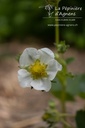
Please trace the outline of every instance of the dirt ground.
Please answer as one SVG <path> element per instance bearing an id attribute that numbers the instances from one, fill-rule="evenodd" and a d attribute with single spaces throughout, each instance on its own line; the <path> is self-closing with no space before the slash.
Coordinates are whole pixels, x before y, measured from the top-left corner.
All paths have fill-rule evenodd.
<path id="1" fill-rule="evenodd" d="M 21 44 L 17 41 L 13 41 L 12 43 L 8 44 L 9 43 L 0 45 L 0 128 L 37 128 L 41 126 L 45 126 L 45 125 L 41 119 L 40 117 L 41 117 L 45 109 L 48 105 L 48 101 L 51 99 L 54 99 L 58 108 L 60 105 L 59 101 L 52 96 L 48 91 L 48 93 L 34 90 L 32 90 L 29 88 L 24 88 L 26 89 L 21 88 L 18 82 L 17 75 L 18 68 L 18 64 L 16 60 L 15 61 L 15 56 L 23 51 L 25 48 L 30 47 L 34 47 L 39 48 L 44 47 L 47 45 L 39 43 L 39 41 L 35 40 L 35 44 L 34 42 L 31 38 L 27 41 L 31 43 L 25 44 Z M 71 57 L 71 56 L 75 57 L 75 61 L 71 64 L 70 64 L 68 68 L 69 70 L 70 71 L 74 73 L 85 73 L 85 52 L 79 51 L 75 49 L 70 49 L 65 53 L 64 57 Z M 67 110 L 67 112 L 71 112 L 70 111 L 75 114 L 75 111 L 81 108 L 85 105 L 85 100 L 83 100 L 77 97 L 75 102 L 70 102 L 66 104 Z M 53 47 L 49 47 L 54 51 L 55 51 L 55 48 Z"/>

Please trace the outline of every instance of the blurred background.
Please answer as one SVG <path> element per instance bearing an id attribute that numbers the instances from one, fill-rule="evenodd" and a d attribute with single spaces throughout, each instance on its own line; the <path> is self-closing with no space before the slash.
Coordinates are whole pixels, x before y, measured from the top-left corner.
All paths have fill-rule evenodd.
<path id="1" fill-rule="evenodd" d="M 47 43 L 51 42 L 52 44 L 54 41 L 54 27 L 49 27 L 48 28 L 47 23 L 49 23 L 48 19 L 46 20 L 43 18 L 47 12 L 46 12 L 44 8 L 39 8 L 40 6 L 44 6 L 47 4 L 44 0 L 38 1 L 40 0 L 36 0 L 36 2 L 33 0 L 0 0 L 0 40 L 1 44 L 3 41 L 8 41 L 16 38 L 22 41 L 22 40 L 31 35 L 31 36 L 35 36 L 44 40 L 48 42 Z M 82 17 L 82 19 L 76 19 L 76 23 L 79 25 L 76 27 L 60 27 L 60 38 L 61 40 L 65 40 L 73 46 L 77 47 L 78 48 L 85 48 L 85 11 L 84 9 L 85 5 L 84 0 L 82 0 L 82 2 L 79 0 L 70 1 L 66 0 L 61 0 L 59 6 L 71 6 L 76 7 L 74 6 L 81 7 L 82 7 L 82 11 L 76 11 L 77 15 L 77 17 Z M 55 20 L 53 19 L 52 19 L 51 20 Z M 51 22 L 53 21 L 49 21 Z M 72 23 L 71 21 L 70 23 Z"/>
<path id="2" fill-rule="evenodd" d="M 49 20 L 43 18 L 47 12 L 42 8 L 38 8 L 41 6 L 45 6 L 46 2 L 43 0 L 11 0 L 0 0 L 0 128 L 10 128 L 14 127 L 14 128 L 18 127 L 19 128 L 21 124 L 16 124 L 16 122 L 22 122 L 22 120 L 25 120 L 35 116 L 40 115 L 41 116 L 44 110 L 47 106 L 50 99 L 55 99 L 53 96 L 48 93 L 31 90 L 29 88 L 25 89 L 22 89 L 19 85 L 17 77 L 18 65 L 18 64 L 15 58 L 17 54 L 21 53 L 26 47 L 36 47 L 34 48 L 48 47 L 52 50 L 55 51 L 54 45 L 55 37 L 55 28 L 53 27 L 48 27 Z M 79 0 L 70 1 L 66 0 L 61 0 L 59 6 L 75 6 L 75 5 L 83 8 L 82 12 L 78 11 L 77 15 L 83 18 L 81 19 L 77 19 L 76 22 L 79 25 L 76 27 L 60 27 L 60 40 L 66 40 L 66 44 L 70 44 L 70 48 L 64 55 L 65 59 L 67 57 L 71 57 L 71 56 L 75 58 L 74 62 L 68 66 L 69 71 L 70 71 L 77 74 L 80 73 L 80 74 L 85 73 L 85 19 L 85 9 L 84 11 L 85 4 L 84 0 L 81 1 Z M 77 109 L 81 108 L 84 104 L 84 100 L 77 98 L 74 105 L 74 103 L 68 103 L 67 106 L 67 110 L 70 110 L 69 109 L 75 113 L 76 109 Z M 40 123 L 41 126 L 42 122 L 41 120 L 37 120 L 38 125 L 34 126 L 33 125 L 33 121 L 30 126 L 26 127 L 32 128 L 37 128 Z M 56 101 L 57 107 L 59 107 L 59 102 L 58 100 Z M 51 23 L 55 22 L 51 18 L 50 23 Z M 24 126 L 25 128 L 26 126 L 26 122 L 25 121 Z M 36 120 L 36 118 L 32 120 L 32 121 Z M 32 122 L 30 121 L 28 120 L 28 122 Z"/>

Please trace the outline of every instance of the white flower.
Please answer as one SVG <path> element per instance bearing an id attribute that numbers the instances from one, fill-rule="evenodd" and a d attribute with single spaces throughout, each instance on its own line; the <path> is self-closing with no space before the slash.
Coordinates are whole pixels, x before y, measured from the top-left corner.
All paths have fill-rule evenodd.
<path id="1" fill-rule="evenodd" d="M 37 90 L 42 90 L 49 91 L 51 87 L 51 82 L 55 77 L 58 71 L 62 70 L 62 65 L 57 62 L 54 58 L 54 54 L 50 49 L 46 48 L 42 48 L 38 50 L 34 48 L 26 48 L 21 55 L 19 60 L 20 66 L 20 70 L 18 72 L 18 78 L 21 86 L 24 87 L 32 87 Z"/>

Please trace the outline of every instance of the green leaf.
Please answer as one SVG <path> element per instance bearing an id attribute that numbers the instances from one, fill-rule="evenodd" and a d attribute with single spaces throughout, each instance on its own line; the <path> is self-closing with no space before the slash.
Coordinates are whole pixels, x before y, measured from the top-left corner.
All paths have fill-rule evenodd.
<path id="1" fill-rule="evenodd" d="M 79 94 L 80 97 L 84 99 L 85 99 L 85 92 L 84 94 L 83 92 Z"/>
<path id="2" fill-rule="evenodd" d="M 85 74 L 81 74 L 83 75 L 80 75 L 80 84 L 79 82 L 80 86 L 80 91 L 84 93 L 85 93 Z"/>
<path id="3" fill-rule="evenodd" d="M 57 82 L 53 83 L 52 84 L 51 93 L 56 97 L 60 99 L 61 99 L 62 87 L 62 86 L 57 78 L 55 78 L 55 81 Z M 69 101 L 74 101 L 74 97 L 72 95 L 67 92 L 66 93 L 66 100 Z"/>
<path id="4" fill-rule="evenodd" d="M 52 83 L 52 89 L 51 87 L 52 91 L 56 91 L 54 90 L 58 91 L 62 90 L 62 87 L 58 79 L 56 78 L 53 80 L 56 81 Z"/>
<path id="5" fill-rule="evenodd" d="M 74 96 L 78 95 L 79 96 L 82 98 L 85 98 L 85 74 L 81 74 L 83 75 L 78 75 L 73 78 L 68 78 L 67 76 L 67 80 L 66 93 L 66 100 L 69 101 L 73 101 L 74 100 Z M 62 86 L 60 82 L 59 83 L 60 78 L 59 81 L 56 77 L 54 80 L 56 82 L 52 82 L 52 84 L 51 93 L 56 97 L 60 99 L 61 99 L 61 94 L 63 90 L 62 91 Z"/>
<path id="6" fill-rule="evenodd" d="M 80 110 L 78 111 L 77 111 L 75 119 L 76 121 L 77 128 L 85 128 L 85 110 Z"/>
<path id="7" fill-rule="evenodd" d="M 85 98 L 85 74 L 81 74 L 83 75 L 78 75 L 73 78 L 74 79 L 68 78 L 67 82 L 68 86 L 67 85 L 66 91 L 71 95 L 75 95 L 73 96 L 78 95 L 82 98 Z"/>
<path id="8" fill-rule="evenodd" d="M 79 87 L 79 83 L 80 81 L 78 76 L 74 76 L 76 77 L 72 79 L 73 78 L 68 78 L 67 80 L 67 84 L 66 91 L 71 95 L 76 95 L 80 92 Z"/>
<path id="9" fill-rule="evenodd" d="M 56 97 L 59 99 L 61 99 L 61 95 L 62 91 L 52 91 L 51 89 L 51 93 Z M 64 100 L 69 101 L 74 101 L 75 100 L 73 96 L 66 92 L 66 99 Z"/>
<path id="10" fill-rule="evenodd" d="M 68 64 L 72 63 L 75 59 L 76 58 L 71 57 L 66 59 L 66 63 Z"/>

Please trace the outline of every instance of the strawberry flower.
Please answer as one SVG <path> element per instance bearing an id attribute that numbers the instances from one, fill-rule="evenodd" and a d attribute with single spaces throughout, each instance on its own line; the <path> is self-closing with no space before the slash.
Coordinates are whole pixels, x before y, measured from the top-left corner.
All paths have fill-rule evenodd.
<path id="1" fill-rule="evenodd" d="M 20 69 L 18 72 L 18 79 L 21 86 L 22 87 L 31 87 L 37 90 L 45 90 L 46 92 L 50 90 L 51 88 L 51 82 L 55 77 L 57 73 L 57 72 L 62 70 L 62 66 L 58 61 L 54 59 L 54 54 L 50 49 L 46 48 L 42 48 L 38 50 L 34 48 L 26 48 L 21 55 L 19 59 Z"/>

